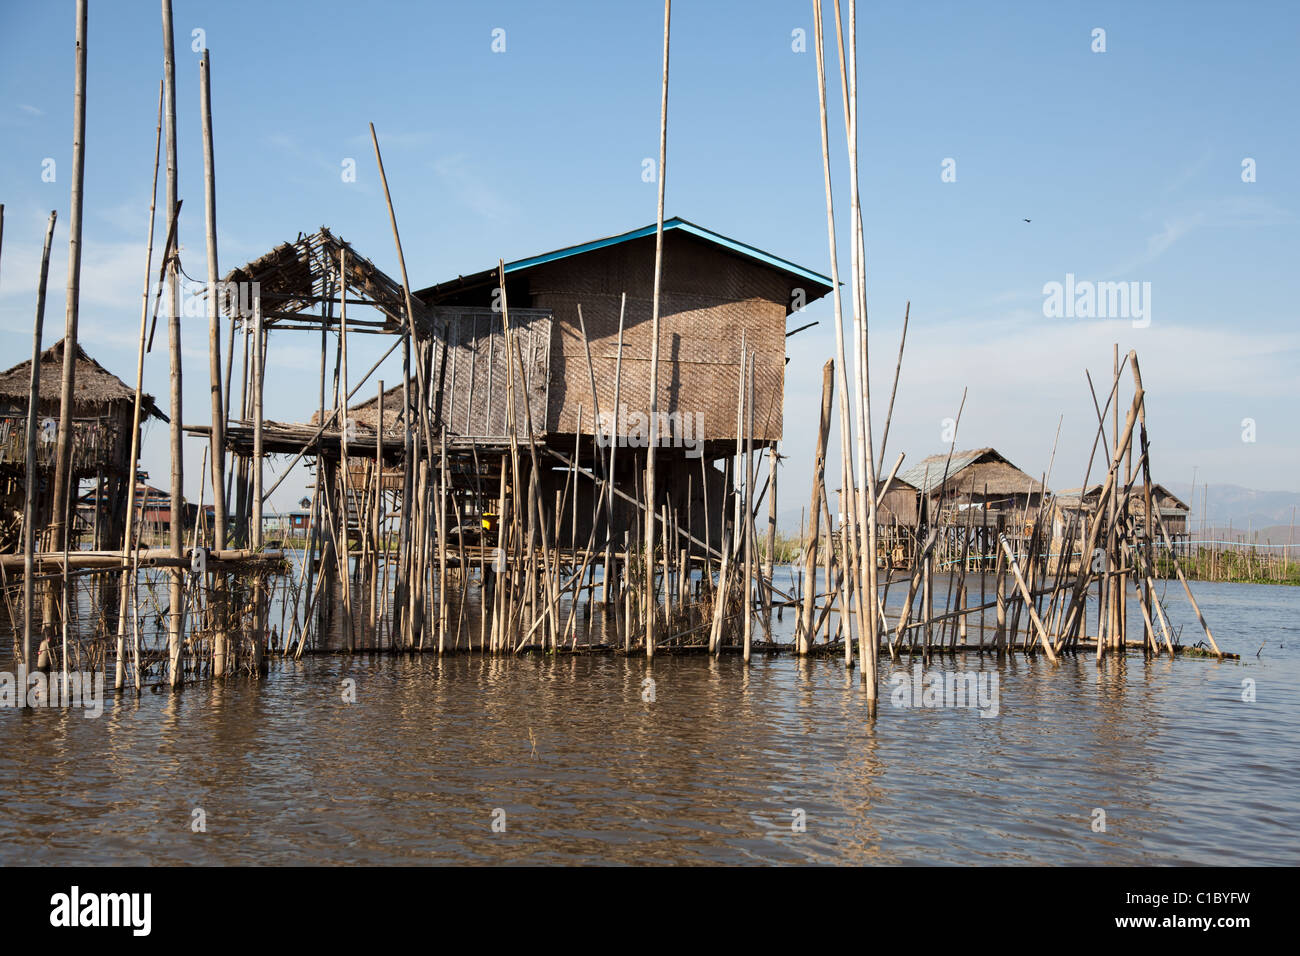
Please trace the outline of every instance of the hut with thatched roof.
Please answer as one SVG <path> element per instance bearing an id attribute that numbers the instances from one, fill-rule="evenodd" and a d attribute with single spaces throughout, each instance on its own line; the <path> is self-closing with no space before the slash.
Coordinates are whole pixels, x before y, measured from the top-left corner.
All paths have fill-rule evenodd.
<path id="1" fill-rule="evenodd" d="M 90 481 L 96 506 L 89 527 L 83 526 L 81 532 L 94 531 L 104 546 L 119 546 L 125 519 L 126 482 L 135 478 L 135 463 L 130 460 L 135 391 L 77 346 L 72 445 L 73 500 L 80 498 L 80 482 Z M 31 381 L 31 360 L 27 360 L 0 374 L 0 552 L 13 551 L 19 541 L 26 482 L 26 433 Z M 64 342 L 60 339 L 40 355 L 36 475 L 39 481 L 36 514 L 39 529 L 49 523 L 59 421 Z M 150 396 L 142 396 L 142 418 L 166 419 Z"/>
<path id="2" fill-rule="evenodd" d="M 928 521 L 941 523 L 966 522 L 968 517 L 959 513 L 970 507 L 978 509 L 979 522 L 986 509 L 991 521 L 1002 516 L 1023 514 L 1038 508 L 1046 491 L 1042 483 L 1017 467 L 991 446 L 978 449 L 937 454 L 922 459 L 901 475 L 903 481 L 917 489 L 920 502 Z"/>

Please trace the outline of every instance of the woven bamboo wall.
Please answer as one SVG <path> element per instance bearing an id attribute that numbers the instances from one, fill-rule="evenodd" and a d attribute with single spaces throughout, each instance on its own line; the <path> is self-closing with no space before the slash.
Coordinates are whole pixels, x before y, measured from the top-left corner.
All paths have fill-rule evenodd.
<path id="1" fill-rule="evenodd" d="M 658 402 L 660 411 L 682 415 L 700 414 L 707 439 L 736 438 L 736 406 L 742 329 L 749 349 L 756 351 L 755 440 L 777 440 L 781 437 L 785 352 L 785 323 L 792 282 L 783 275 L 684 234 L 669 231 L 664 237 Z M 582 433 L 593 434 L 591 386 L 576 308 L 581 304 L 602 413 L 613 413 L 620 299 L 627 292 L 620 399 L 629 410 L 648 413 L 655 239 L 650 236 L 533 267 L 527 273 L 532 307 L 550 310 L 554 318 L 547 431 L 575 433 L 579 403 L 584 407 Z"/>
<path id="2" fill-rule="evenodd" d="M 443 381 L 443 415 L 452 434 L 465 437 L 505 439 L 510 434 L 507 418 L 507 361 L 502 314 L 488 308 L 446 307 L 432 310 L 439 321 L 434 325 L 447 330 L 447 358 Z M 535 433 L 546 432 L 553 323 L 548 310 L 513 308 L 509 310 L 511 325 L 518 337 L 519 353 L 523 363 L 523 388 L 516 370 L 515 414 L 519 436 L 526 435 L 525 393 Z M 440 373 L 443 349 L 441 340 L 436 340 L 432 368 L 435 384 Z"/>
<path id="3" fill-rule="evenodd" d="M 99 472 L 127 474 L 133 408 L 121 402 L 80 407 L 72 420 L 72 468 L 78 477 L 93 476 Z M 5 409 L 0 409 L 0 469 L 25 470 L 26 458 L 26 409 L 11 405 Z M 57 401 L 42 401 L 39 407 L 37 449 L 37 469 L 52 473 L 56 454 L 59 406 Z"/>

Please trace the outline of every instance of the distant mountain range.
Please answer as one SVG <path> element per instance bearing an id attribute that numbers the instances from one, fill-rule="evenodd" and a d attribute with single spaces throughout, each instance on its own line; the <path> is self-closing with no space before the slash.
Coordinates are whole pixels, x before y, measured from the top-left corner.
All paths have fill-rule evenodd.
<path id="1" fill-rule="evenodd" d="M 1168 482 L 1165 487 L 1192 506 L 1191 529 L 1202 528 L 1203 513 L 1205 525 L 1213 529 L 1232 529 L 1234 536 L 1259 531 L 1261 543 L 1268 537 L 1275 543 L 1286 543 L 1293 517 L 1300 517 L 1300 493 L 1262 491 L 1229 484 L 1209 484 L 1206 498 L 1207 486 L 1198 484 L 1195 490 L 1195 501 L 1190 500 L 1194 491 L 1189 483 Z"/>

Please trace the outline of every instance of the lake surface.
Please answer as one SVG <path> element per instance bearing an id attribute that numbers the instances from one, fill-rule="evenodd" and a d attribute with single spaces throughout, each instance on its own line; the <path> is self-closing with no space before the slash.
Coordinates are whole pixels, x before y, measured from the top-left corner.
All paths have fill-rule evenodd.
<path id="1" fill-rule="evenodd" d="M 603 654 L 508 658 L 322 655 L 273 665 L 271 675 L 114 699 L 110 687 L 102 717 L 86 720 L 81 710 L 0 710 L 0 864 L 848 863 L 853 864 L 1300 864 L 1300 733 L 1300 588 L 1197 583 L 1193 586 L 1222 648 L 1242 654 L 1240 662 L 1200 659 L 1063 657 L 1060 663 L 970 653 L 932 663 L 931 670 L 965 670 L 997 680 L 997 715 L 984 718 L 971 707 L 900 707 L 891 698 L 890 674 L 913 665 L 884 658 L 879 718 L 869 722 L 859 677 L 832 658 L 756 657 L 747 669 L 738 656 L 661 656 L 654 661 Z M 1165 597 L 1187 645 L 1201 635 L 1176 582 Z M 5 634 L 0 668 L 13 670 Z M 1242 701 L 1246 679 L 1254 681 L 1255 701 Z M 776 636 L 788 635 L 788 613 Z"/>

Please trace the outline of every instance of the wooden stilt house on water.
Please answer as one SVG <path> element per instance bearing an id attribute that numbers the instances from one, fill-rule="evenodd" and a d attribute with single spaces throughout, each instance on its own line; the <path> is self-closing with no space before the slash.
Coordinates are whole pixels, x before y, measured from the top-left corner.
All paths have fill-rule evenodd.
<path id="1" fill-rule="evenodd" d="M 615 485 L 637 498 L 650 428 L 649 369 L 656 227 L 648 227 L 506 263 L 504 301 L 496 267 L 418 290 L 412 304 L 415 347 L 409 383 L 392 385 L 382 397 L 385 488 L 395 491 L 404 439 L 404 395 L 426 381 L 430 421 L 446 426 L 452 485 L 459 491 L 497 492 L 502 456 L 510 447 L 511 427 L 525 445 L 530 431 L 545 459 L 538 490 L 541 508 L 553 518 L 557 497 L 573 467 L 600 471 L 614 442 Z M 657 450 L 661 502 L 692 518 L 682 526 L 703 541 L 705 482 L 716 509 L 724 476 L 711 462 L 734 455 L 738 436 L 748 432 L 737 420 L 742 347 L 753 357 L 753 439 L 755 450 L 775 445 L 783 431 L 786 317 L 831 291 L 830 279 L 768 253 L 678 218 L 665 221 L 661 286 Z M 405 310 L 401 287 L 324 228 L 230 273 L 226 283 L 258 283 L 265 329 L 339 329 L 342 287 L 349 291 L 349 332 L 402 333 Z M 332 395 L 324 395 L 324 372 L 320 407 L 307 424 L 263 423 L 264 454 L 299 453 L 307 445 L 325 461 L 337 461 L 342 447 L 342 419 Z M 354 401 L 346 415 L 357 457 L 374 456 L 379 397 Z M 583 480 L 563 506 L 569 537 L 584 539 L 592 527 L 593 483 Z M 252 454 L 252 422 L 245 415 L 232 415 L 227 441 L 240 457 Z M 520 354 L 512 390 L 505 343 L 503 304 Z M 620 497 L 612 511 L 617 533 L 626 528 L 637 508 Z M 375 306 L 382 314 L 378 322 L 354 319 L 357 306 Z M 706 530 L 715 545 L 720 536 L 716 521 Z M 595 517 L 603 541 L 606 514 Z M 338 275 L 345 248 L 348 274 Z M 514 415 L 506 406 L 513 390 Z"/>
<path id="2" fill-rule="evenodd" d="M 590 541 L 616 562 L 640 526 L 649 435 L 656 435 L 657 509 L 672 519 L 662 542 L 697 557 L 719 546 L 725 472 L 714 463 L 738 454 L 740 439 L 751 435 L 754 450 L 773 447 L 782 435 L 787 317 L 832 290 L 830 280 L 784 259 L 677 218 L 664 223 L 656 420 L 652 424 L 649 388 L 656 233 L 654 225 L 504 264 L 504 288 L 497 268 L 433 285 L 412 294 L 325 228 L 281 246 L 227 275 L 223 306 L 245 335 L 245 389 L 232 389 L 225 447 L 235 455 L 235 541 L 256 524 L 254 480 L 260 456 L 284 454 L 315 461 L 308 554 L 319 556 L 327 594 L 337 555 L 360 548 L 369 567 L 398 542 L 438 540 L 438 561 L 481 561 L 479 529 L 496 514 L 539 515 L 553 544 L 575 555 Z M 268 347 L 272 331 L 320 332 L 319 406 L 306 424 L 263 419 L 259 368 L 275 369 Z M 403 366 L 398 383 L 385 390 L 365 372 L 348 371 L 347 339 L 356 332 L 398 336 Z M 402 584 L 429 574 L 427 551 L 397 546 L 398 601 L 421 602 L 423 593 Z M 613 500 L 598 508 L 597 481 L 612 467 Z M 745 402 L 748 421 L 740 421 L 741 369 L 752 369 Z M 520 448 L 524 467 L 506 466 Z"/>
<path id="3" fill-rule="evenodd" d="M 1086 489 L 1074 488 L 1058 492 L 1053 499 L 1053 538 L 1063 541 L 1068 534 L 1076 543 L 1086 537 L 1088 523 L 1095 519 L 1101 485 L 1095 483 Z M 1153 483 L 1151 489 L 1151 510 L 1158 514 L 1176 550 L 1185 550 L 1189 540 L 1188 518 L 1190 507 L 1160 483 Z M 1146 520 L 1147 495 L 1145 484 L 1135 483 L 1131 493 L 1128 497 L 1128 514 L 1132 517 L 1135 540 L 1144 542 L 1150 537 L 1163 548 L 1163 540 L 1157 525 Z"/>
<path id="4" fill-rule="evenodd" d="M 89 538 L 92 548 L 120 548 L 126 520 L 127 482 L 136 479 L 136 462 L 129 461 L 135 392 L 78 347 L 72 429 L 72 501 L 80 500 L 82 483 L 91 483 L 87 493 L 92 506 L 73 522 L 74 543 Z M 26 480 L 26 435 L 32 361 L 28 360 L 0 373 L 0 492 L 3 496 L 3 512 L 0 516 L 0 553 L 12 553 L 20 547 Z M 49 526 L 52 514 L 52 491 L 58 430 L 64 343 L 60 340 L 40 354 L 40 362 L 36 476 L 40 483 L 36 500 L 36 526 L 39 532 Z M 142 424 L 150 418 L 167 421 L 150 396 L 142 396 Z"/>
<path id="5" fill-rule="evenodd" d="M 786 318 L 832 289 L 829 278 L 678 217 L 664 222 L 656 428 L 659 505 L 686 517 L 696 538 L 705 536 L 705 494 L 716 509 L 725 475 L 709 463 L 735 455 L 737 437 L 749 432 L 737 424 L 742 348 L 753 356 L 753 441 L 755 450 L 775 445 L 783 433 Z M 512 320 L 526 328 L 523 358 L 535 435 L 549 446 L 555 470 L 544 476 L 541 503 L 553 510 L 570 464 L 596 470 L 615 441 L 615 483 L 635 496 L 651 430 L 649 381 L 656 228 L 652 225 L 504 264 L 505 296 Z M 506 439 L 504 371 L 498 268 L 423 288 L 417 295 L 440 321 L 447 349 L 435 352 L 436 371 L 451 434 Z M 582 482 L 564 520 L 572 538 L 583 540 L 591 526 L 593 484 Z M 620 499 L 614 515 L 616 537 L 625 529 L 636 508 Z M 716 544 L 720 534 L 716 519 L 706 531 Z M 600 515 L 596 535 L 605 535 Z"/>
<path id="6" fill-rule="evenodd" d="M 920 489 L 897 474 L 881 499 L 880 492 L 884 490 L 885 483 L 883 479 L 878 483 L 877 494 L 880 501 L 877 511 L 878 525 L 878 545 L 880 556 L 885 559 L 890 567 L 899 568 L 911 567 L 915 554 L 920 513 Z"/>
<path id="7" fill-rule="evenodd" d="M 994 448 L 985 448 L 936 454 L 923 459 L 902 473 L 903 481 L 917 489 L 917 521 L 920 528 L 941 527 L 957 532 L 971 528 L 971 551 L 978 555 L 995 555 L 997 548 L 997 537 L 1001 532 L 1014 541 L 1030 535 L 1039 509 L 1047 492 L 1042 482 L 1018 468 Z"/>

